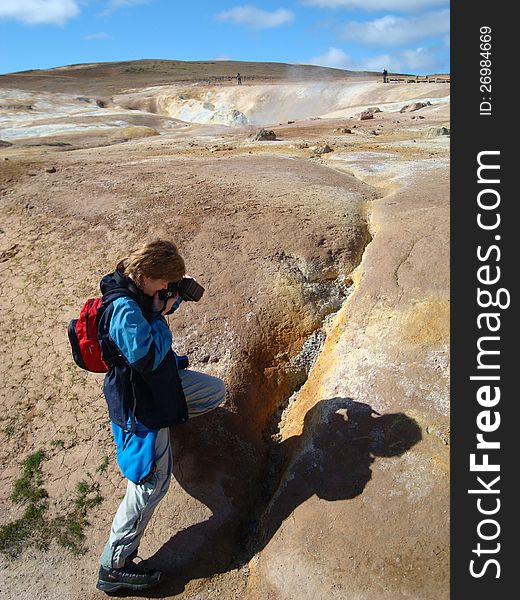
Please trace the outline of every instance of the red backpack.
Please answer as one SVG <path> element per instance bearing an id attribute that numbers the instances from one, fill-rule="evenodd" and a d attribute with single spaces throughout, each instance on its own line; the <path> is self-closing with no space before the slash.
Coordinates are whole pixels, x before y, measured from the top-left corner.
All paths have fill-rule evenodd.
<path id="1" fill-rule="evenodd" d="M 72 353 L 75 363 L 81 368 L 91 372 L 100 373 L 104 373 L 108 372 L 108 368 L 102 357 L 101 346 L 98 337 L 98 309 L 101 307 L 102 297 L 88 299 L 85 303 L 81 311 L 78 319 L 71 320 L 68 326 L 68 336 L 72 349 Z"/>

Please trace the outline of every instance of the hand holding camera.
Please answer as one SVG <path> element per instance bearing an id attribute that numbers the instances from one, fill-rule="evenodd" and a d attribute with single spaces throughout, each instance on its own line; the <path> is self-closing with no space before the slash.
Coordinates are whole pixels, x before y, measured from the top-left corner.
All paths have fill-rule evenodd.
<path id="1" fill-rule="evenodd" d="M 173 313 L 172 307 L 179 295 L 184 301 L 193 301 L 198 302 L 201 298 L 205 290 L 196 280 L 190 277 L 184 277 L 178 282 L 170 282 L 166 290 L 159 290 L 158 297 L 164 304 L 163 312 L 165 309 L 169 309 L 162 313 L 166 315 Z"/>
<path id="2" fill-rule="evenodd" d="M 170 312 L 175 302 L 179 298 L 177 294 L 168 298 L 164 295 L 165 290 L 160 290 L 155 293 L 152 299 L 151 310 L 155 313 L 160 313 L 164 315 Z"/>

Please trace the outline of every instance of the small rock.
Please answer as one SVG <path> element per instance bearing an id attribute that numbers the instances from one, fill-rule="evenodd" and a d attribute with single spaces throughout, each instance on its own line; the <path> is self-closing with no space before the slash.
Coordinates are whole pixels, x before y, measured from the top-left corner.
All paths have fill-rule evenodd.
<path id="1" fill-rule="evenodd" d="M 288 123 L 286 124 L 292 124 L 296 122 L 294 120 L 290 120 L 286 122 Z"/>
<path id="2" fill-rule="evenodd" d="M 33 106 L 30 104 L 18 103 L 14 102 L 16 103 L 2 103 L 0 107 L 1 108 L 6 110 L 21 111 L 29 111 L 33 110 Z"/>
<path id="3" fill-rule="evenodd" d="M 16 256 L 20 250 L 18 244 L 15 244 L 8 249 L 4 251 L 0 252 L 0 262 L 4 262 Z"/>
<path id="4" fill-rule="evenodd" d="M 53 166 L 54 167 L 47 168 L 46 171 L 48 173 L 56 173 L 56 171 L 57 171 L 55 167 Z"/>
<path id="5" fill-rule="evenodd" d="M 441 127 L 437 128 L 434 127 L 429 129 L 425 137 L 429 137 L 448 136 L 450 135 L 450 129 L 445 127 Z"/>
<path id="6" fill-rule="evenodd" d="M 273 141 L 277 140 L 276 133 L 272 130 L 261 129 L 259 132 L 250 135 L 253 141 Z"/>
<path id="7" fill-rule="evenodd" d="M 235 147 L 227 145 L 223 145 L 225 146 L 214 146 L 210 148 L 210 152 L 227 151 L 233 150 L 236 148 Z"/>
<path id="8" fill-rule="evenodd" d="M 421 102 L 411 103 L 413 104 L 403 106 L 400 110 L 400 113 L 412 112 L 423 108 L 431 105 L 431 102 L 427 101 L 426 103 Z"/>
<path id="9" fill-rule="evenodd" d="M 348 134 L 352 134 L 352 130 L 348 128 L 345 127 L 341 128 L 342 127 L 334 129 L 336 132 Z"/>
<path id="10" fill-rule="evenodd" d="M 325 154 L 325 153 L 329 153 L 335 151 L 328 145 L 326 144 L 322 146 L 318 146 L 314 151 L 314 154 L 319 156 Z"/>
<path id="11" fill-rule="evenodd" d="M 375 113 L 381 112 L 381 110 L 377 107 L 370 107 L 358 114 L 357 116 L 358 116 L 360 120 L 365 120 L 373 118 Z"/>

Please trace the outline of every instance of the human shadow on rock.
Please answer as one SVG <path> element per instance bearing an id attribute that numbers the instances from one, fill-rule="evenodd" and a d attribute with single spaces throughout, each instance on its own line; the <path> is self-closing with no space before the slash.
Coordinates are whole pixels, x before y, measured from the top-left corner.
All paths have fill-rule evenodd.
<path id="1" fill-rule="evenodd" d="M 369 405 L 346 398 L 333 398 L 320 401 L 306 414 L 302 433 L 273 446 L 269 452 L 263 451 L 241 437 L 239 417 L 221 409 L 195 420 L 190 426 L 176 429 L 173 434 L 175 459 L 174 477 L 185 491 L 207 507 L 212 514 L 209 518 L 178 531 L 146 563 L 165 572 L 165 582 L 142 596 L 163 597 L 180 593 L 190 580 L 210 577 L 246 563 L 267 545 L 286 518 L 299 506 L 314 495 L 329 501 L 346 500 L 361 494 L 371 477 L 371 465 L 377 457 L 392 457 L 401 455 L 421 439 L 421 430 L 414 420 L 402 413 L 378 415 Z M 269 497 L 261 500 L 262 490 L 269 490 Z M 175 530 L 176 524 L 173 520 L 170 527 Z M 266 487 L 265 479 L 268 473 L 269 483 Z"/>
<path id="2" fill-rule="evenodd" d="M 299 506 L 314 495 L 328 501 L 351 499 L 361 494 L 372 475 L 371 467 L 377 457 L 396 457 L 408 450 L 422 438 L 420 426 L 414 420 L 403 413 L 379 414 L 368 405 L 351 399 L 339 397 L 319 402 L 306 414 L 302 434 L 290 437 L 281 444 L 281 453 L 278 485 L 256 528 L 256 534 L 249 545 L 247 559 L 263 549 L 269 542 L 284 521 Z"/>

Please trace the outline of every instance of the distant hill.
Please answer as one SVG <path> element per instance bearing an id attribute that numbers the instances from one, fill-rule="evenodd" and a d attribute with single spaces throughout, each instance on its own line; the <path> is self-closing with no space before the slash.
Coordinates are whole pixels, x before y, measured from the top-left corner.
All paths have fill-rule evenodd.
<path id="1" fill-rule="evenodd" d="M 15 88 L 36 91 L 109 95 L 131 88 L 178 83 L 196 83 L 217 84 L 234 83 L 236 74 L 240 72 L 244 84 L 251 82 L 260 83 L 314 80 L 327 80 L 376 79 L 380 77 L 379 73 L 364 71 L 353 71 L 310 65 L 296 65 L 281 63 L 273 63 L 230 61 L 192 61 L 156 60 L 149 59 L 132 61 L 72 65 L 43 70 L 32 70 L 9 74 L 0 75 L 0 88 Z"/>

